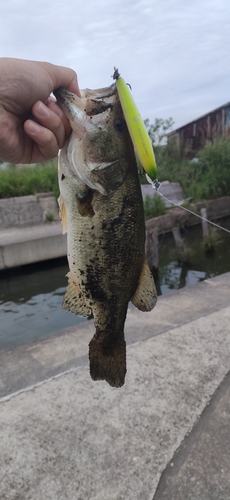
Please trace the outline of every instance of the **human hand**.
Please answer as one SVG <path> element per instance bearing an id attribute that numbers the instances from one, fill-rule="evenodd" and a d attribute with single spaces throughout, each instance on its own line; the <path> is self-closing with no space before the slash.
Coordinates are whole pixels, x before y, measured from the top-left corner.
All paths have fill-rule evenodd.
<path id="1" fill-rule="evenodd" d="M 62 147 L 72 131 L 69 122 L 51 95 L 52 91 L 61 86 L 80 96 L 76 73 L 71 69 L 44 62 L 38 62 L 7 58 L 0 58 L 0 160 L 12 163 L 32 163 L 41 162 L 54 157 L 58 154 L 58 150 Z"/>

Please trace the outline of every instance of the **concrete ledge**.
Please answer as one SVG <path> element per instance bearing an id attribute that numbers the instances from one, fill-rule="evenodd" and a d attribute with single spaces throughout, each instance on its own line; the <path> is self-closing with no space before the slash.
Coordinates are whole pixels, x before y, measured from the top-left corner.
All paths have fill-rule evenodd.
<path id="1" fill-rule="evenodd" d="M 6 230 L 2 230 L 0 234 L 0 270 L 51 259 L 65 256 L 67 252 L 67 248 L 66 235 L 62 234 L 61 223 L 47 223 L 40 225 L 34 225 L 31 227 L 17 228 L 13 228 Z"/>
<path id="2" fill-rule="evenodd" d="M 30 224 L 38 224 L 44 222 L 47 214 L 52 216 L 53 220 L 59 221 L 57 201 L 52 193 L 38 193 L 40 194 L 4 199 L 0 199 L 0 228 L 17 227 Z"/>
<path id="3" fill-rule="evenodd" d="M 159 235 L 160 234 L 171 232 L 173 227 L 178 226 L 182 227 L 184 226 L 188 227 L 197 225 L 201 223 L 200 219 L 195 216 L 185 211 L 180 208 L 172 208 L 167 214 L 147 220 L 146 223 L 146 231 L 156 228 L 158 228 Z M 213 221 L 230 215 L 230 196 L 225 197 L 213 200 L 200 202 L 192 204 L 188 208 L 199 215 L 202 207 L 207 209 L 207 216 L 209 220 Z"/>

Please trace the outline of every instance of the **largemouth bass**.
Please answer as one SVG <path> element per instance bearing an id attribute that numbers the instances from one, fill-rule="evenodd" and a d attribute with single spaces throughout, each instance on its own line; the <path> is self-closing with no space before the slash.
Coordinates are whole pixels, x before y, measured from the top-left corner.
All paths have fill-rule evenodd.
<path id="1" fill-rule="evenodd" d="M 67 233 L 67 248 L 69 267 L 68 284 L 63 301 L 63 308 L 78 315 L 87 317 L 93 314 L 96 332 L 89 345 L 90 374 L 93 380 L 106 380 L 112 387 L 119 387 L 124 384 L 126 369 L 126 345 L 124 337 L 124 326 L 129 300 L 141 311 L 149 311 L 154 307 L 157 297 L 154 282 L 145 257 L 145 229 L 143 204 L 136 161 L 132 144 L 123 115 L 115 84 L 109 87 L 93 91 L 85 90 L 80 98 L 64 89 L 57 89 L 55 93 L 58 103 L 68 118 L 73 131 L 65 146 L 60 152 L 58 171 L 60 192 L 59 203 L 63 231 Z"/>

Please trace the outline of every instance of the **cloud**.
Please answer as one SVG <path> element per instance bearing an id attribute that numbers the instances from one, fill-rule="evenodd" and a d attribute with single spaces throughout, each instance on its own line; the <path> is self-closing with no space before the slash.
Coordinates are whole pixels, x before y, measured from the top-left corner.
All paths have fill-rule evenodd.
<path id="1" fill-rule="evenodd" d="M 179 0 L 125 0 L 85 0 L 57 0 L 54 5 L 42 0 L 10 0 L 1 2 L 0 13 L 1 19 L 0 44 L 0 56 L 7 56 L 47 61 L 72 67 L 77 71 L 81 87 L 95 88 L 110 85 L 114 64 L 118 67 L 121 74 L 132 86 L 133 94 L 142 115 L 153 121 L 155 117 L 165 118 L 172 116 L 177 127 L 190 120 L 228 101 L 229 97 L 229 78 L 228 55 L 230 36 L 229 22 L 230 16 L 230 4 L 224 0 L 194 0 L 190 3 Z"/>

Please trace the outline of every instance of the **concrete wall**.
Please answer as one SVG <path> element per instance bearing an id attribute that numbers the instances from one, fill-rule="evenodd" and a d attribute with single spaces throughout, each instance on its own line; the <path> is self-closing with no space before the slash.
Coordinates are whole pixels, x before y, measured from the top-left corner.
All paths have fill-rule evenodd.
<path id="1" fill-rule="evenodd" d="M 53 193 L 40 193 L 40 194 L 21 197 L 18 197 L 0 200 L 0 228 L 5 228 L 16 227 L 26 225 L 43 223 L 46 219 L 47 214 L 51 214 L 53 220 L 55 221 L 59 220 L 57 203 Z"/>
<path id="2" fill-rule="evenodd" d="M 185 226 L 186 227 L 197 225 L 201 223 L 201 220 L 197 217 L 185 211 L 180 208 L 172 208 L 167 214 L 154 218 L 150 219 L 146 221 L 146 230 L 147 232 L 157 227 L 159 234 L 171 232 L 173 227 L 177 226 L 181 227 Z M 230 216 L 230 196 L 213 200 L 200 202 L 193 204 L 189 207 L 194 213 L 200 214 L 201 208 L 207 208 L 207 218 L 212 221 L 214 221 L 224 217 Z"/>
<path id="3" fill-rule="evenodd" d="M 64 256 L 66 255 L 66 235 L 62 235 L 62 229 L 59 220 L 57 201 L 52 193 L 43 193 L 41 194 L 0 200 L 0 270 Z M 45 222 L 47 215 L 51 215 L 53 222 Z"/>
<path id="4" fill-rule="evenodd" d="M 0 270 L 24 265 L 65 256 L 67 252 L 67 247 L 66 234 L 62 235 L 62 230 L 60 222 L 51 222 L 53 223 L 39 224 L 34 224 L 33 226 L 3 229 L 0 230 Z"/>

